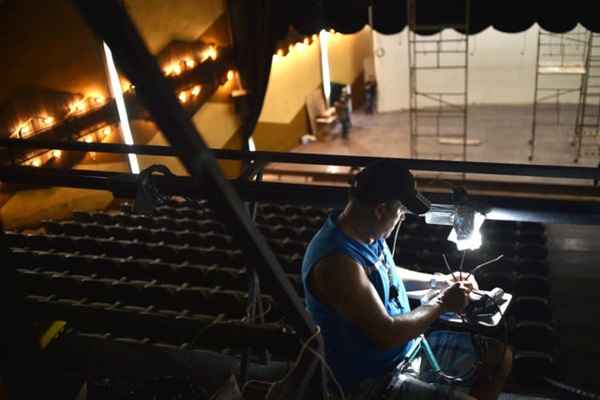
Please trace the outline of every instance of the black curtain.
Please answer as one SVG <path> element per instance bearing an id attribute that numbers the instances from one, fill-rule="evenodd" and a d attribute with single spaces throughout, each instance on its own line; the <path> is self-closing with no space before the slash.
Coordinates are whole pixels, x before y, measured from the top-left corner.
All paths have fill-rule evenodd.
<path id="1" fill-rule="evenodd" d="M 231 20 L 231 27 L 234 43 L 235 57 L 242 84 L 247 94 L 235 100 L 242 120 L 241 133 L 245 149 L 247 149 L 247 143 L 258 121 L 266 92 L 271 68 L 272 57 L 275 52 L 277 41 L 286 35 L 289 26 L 289 22 L 283 2 L 275 0 L 229 0 L 229 13 Z"/>

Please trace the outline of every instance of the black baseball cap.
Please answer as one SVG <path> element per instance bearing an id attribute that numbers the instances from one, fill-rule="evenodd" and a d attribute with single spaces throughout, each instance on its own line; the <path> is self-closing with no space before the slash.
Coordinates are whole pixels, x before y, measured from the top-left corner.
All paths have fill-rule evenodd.
<path id="1" fill-rule="evenodd" d="M 353 178 L 351 189 L 351 193 L 360 200 L 373 203 L 395 200 L 399 201 L 410 211 L 415 214 L 423 214 L 430 210 L 431 203 L 422 194 L 417 191 L 414 178 L 408 169 L 405 168 L 400 160 L 393 160 L 387 159 L 374 162 L 366 167 Z"/>

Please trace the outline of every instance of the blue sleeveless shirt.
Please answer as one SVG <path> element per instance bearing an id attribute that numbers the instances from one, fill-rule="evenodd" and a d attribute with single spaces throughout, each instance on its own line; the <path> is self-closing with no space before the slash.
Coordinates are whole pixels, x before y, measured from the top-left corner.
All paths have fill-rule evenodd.
<path id="1" fill-rule="evenodd" d="M 315 323 L 319 325 L 324 339 L 326 359 L 344 390 L 353 390 L 363 379 L 384 375 L 396 366 L 410 347 L 411 342 L 399 347 L 383 351 L 358 327 L 332 308 L 320 302 L 309 289 L 308 278 L 314 266 L 323 258 L 339 253 L 349 256 L 362 266 L 376 290 L 389 315 L 393 317 L 411 311 L 405 288 L 396 271 L 395 264 L 385 239 L 380 239 L 369 245 L 352 239 L 337 227 L 338 210 L 330 215 L 324 224 L 309 244 L 303 260 L 302 277 L 307 308 Z M 396 300 L 390 298 L 390 290 L 392 285 L 397 288 L 398 294 Z M 339 282 L 343 282 L 342 276 Z"/>

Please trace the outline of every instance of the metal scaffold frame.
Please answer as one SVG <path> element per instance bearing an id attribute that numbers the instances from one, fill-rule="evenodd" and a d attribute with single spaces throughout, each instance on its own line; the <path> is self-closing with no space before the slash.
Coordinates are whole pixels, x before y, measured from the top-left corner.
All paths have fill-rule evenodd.
<path id="1" fill-rule="evenodd" d="M 585 64 L 586 73 L 582 78 L 579 101 L 577 111 L 574 134 L 572 143 L 575 148 L 575 153 L 574 162 L 578 163 L 580 158 L 594 158 L 600 162 L 600 35 L 593 33 L 589 33 L 588 36 Z"/>
<path id="2" fill-rule="evenodd" d="M 579 25 L 572 31 L 560 34 L 549 32 L 539 28 L 537 42 L 533 110 L 531 137 L 529 141 L 530 148 L 529 161 L 534 159 L 538 134 L 538 127 L 544 125 L 560 126 L 564 119 L 560 119 L 564 103 L 560 103 L 569 95 L 579 95 L 579 104 L 581 104 L 581 95 L 584 81 L 587 74 L 586 59 L 588 51 L 589 31 Z M 541 118 L 539 113 L 541 106 L 550 104 L 554 105 L 556 109 L 556 120 L 549 124 Z M 556 83 L 557 77 L 562 77 L 564 82 Z"/>
<path id="3" fill-rule="evenodd" d="M 416 0 L 407 0 L 409 76 L 409 110 L 411 158 L 425 158 L 459 160 L 467 160 L 468 93 L 469 21 L 470 0 L 465 0 L 465 20 L 463 24 L 436 26 L 419 24 L 417 20 Z M 457 90 L 423 88 L 419 81 L 421 74 L 436 75 L 446 74 L 453 70 L 462 76 L 462 81 Z M 432 120 L 435 127 L 432 132 L 425 129 L 425 120 L 430 127 Z M 433 35 L 422 36 L 416 33 L 425 33 L 429 31 L 439 32 Z M 458 129 L 449 128 L 448 124 L 459 125 Z M 461 32 L 448 32 L 449 27 Z M 455 150 L 459 145 L 461 150 Z"/>

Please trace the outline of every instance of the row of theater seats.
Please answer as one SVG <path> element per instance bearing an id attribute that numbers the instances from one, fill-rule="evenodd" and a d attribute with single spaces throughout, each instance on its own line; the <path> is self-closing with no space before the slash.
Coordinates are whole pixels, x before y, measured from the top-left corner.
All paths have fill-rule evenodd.
<path id="1" fill-rule="evenodd" d="M 488 257 L 495 254 L 503 254 L 507 257 L 516 257 L 532 259 L 545 259 L 547 256 L 547 249 L 545 244 L 540 244 L 507 238 L 502 241 L 491 239 L 485 236 L 485 243 L 471 256 L 477 258 Z M 416 235 L 405 234 L 399 235 L 396 242 L 397 249 L 415 253 L 423 251 L 428 251 L 434 253 L 447 253 L 451 256 L 456 256 L 456 244 L 447 240 L 447 235 L 425 237 Z"/>
<path id="2" fill-rule="evenodd" d="M 191 286 L 186 283 L 179 285 L 160 283 L 156 280 L 150 281 L 129 279 L 124 276 L 120 279 L 104 278 L 86 275 L 73 274 L 66 272 L 43 271 L 36 269 L 18 269 L 18 282 L 29 295 L 44 296 L 54 295 L 60 298 L 75 300 L 86 299 L 90 301 L 109 303 L 117 302 L 132 306 L 147 307 L 152 306 L 158 309 L 178 311 L 186 310 L 192 314 L 225 314 L 230 318 L 241 319 L 246 317 L 246 310 L 248 303 L 248 296 L 246 292 L 196 286 Z M 263 295 L 261 299 L 269 311 L 266 316 L 269 321 L 278 321 L 281 316 L 272 298 Z"/>
<path id="3" fill-rule="evenodd" d="M 176 231 L 189 231 L 201 233 L 229 234 L 223 223 L 209 217 L 204 217 L 197 219 L 185 217 L 177 217 L 173 218 L 165 216 L 155 217 L 146 215 L 134 214 L 124 212 L 111 214 L 102 212 L 94 213 L 87 213 L 77 212 L 73 214 L 74 222 L 95 224 L 107 226 L 118 226 L 139 229 L 134 233 L 144 235 L 138 231 L 141 229 L 169 230 Z M 313 227 L 307 227 L 302 225 L 258 223 L 257 227 L 268 239 L 284 239 L 295 240 L 307 243 L 318 230 Z"/>
<path id="4" fill-rule="evenodd" d="M 47 233 L 55 235 L 66 235 L 79 237 L 90 236 L 88 237 L 111 238 L 123 241 L 131 241 L 136 240 L 149 243 L 157 243 L 161 242 L 171 245 L 186 245 L 207 248 L 230 249 L 235 247 L 234 241 L 231 235 L 212 231 L 200 232 L 193 230 L 174 230 L 167 228 L 143 228 L 138 226 L 106 225 L 97 222 L 85 223 L 75 221 L 61 222 L 50 221 L 44 224 Z M 269 238 L 268 241 L 275 253 L 281 253 L 290 255 L 297 254 L 303 254 L 305 250 L 305 242 L 287 238 L 279 239 Z"/>
<path id="5" fill-rule="evenodd" d="M 176 346 L 169 343 L 164 343 L 100 333 L 89 333 L 79 332 L 69 329 L 45 352 L 49 360 L 49 365 L 94 365 L 93 374 L 88 374 L 86 380 L 87 398 L 97 400 L 112 400 L 117 399 L 140 400 L 154 399 L 159 400 L 174 399 L 205 400 L 216 398 L 211 395 L 219 391 L 232 373 L 238 374 L 240 370 L 240 362 L 238 358 L 226 352 L 195 349 L 187 344 Z M 248 384 L 243 385 L 243 398 L 247 400 L 261 400 L 265 398 L 265 392 L 269 387 L 269 383 L 283 378 L 288 371 L 289 363 L 272 362 L 268 365 L 250 362 L 247 369 Z M 60 398 L 72 398 L 75 396 L 63 396 Z"/>
<path id="6" fill-rule="evenodd" d="M 318 218 L 322 220 L 325 219 L 332 210 L 328 208 L 321 208 L 310 206 L 300 206 L 287 204 L 265 203 L 260 203 L 258 206 L 258 215 L 262 214 L 297 215 L 312 218 Z"/>
<path id="7" fill-rule="evenodd" d="M 12 232 L 7 232 L 5 238 L 9 247 L 34 250 L 42 250 L 51 249 L 61 252 L 70 252 L 76 249 L 80 254 L 99 255 L 105 255 L 109 257 L 143 259 L 153 259 L 173 264 L 216 265 L 228 268 L 245 268 L 246 261 L 240 249 L 236 248 L 199 247 L 179 244 L 167 244 L 163 242 L 151 243 L 140 241 L 118 240 L 111 237 L 105 238 L 99 237 L 59 235 L 48 234 L 44 235 L 25 234 Z M 278 259 L 286 271 L 293 273 L 299 273 L 302 259 L 302 254 L 294 254 L 290 255 L 278 255 Z"/>
<path id="8" fill-rule="evenodd" d="M 257 324 L 231 318 L 225 314 L 213 315 L 191 313 L 187 310 L 180 311 L 160 309 L 153 306 L 144 307 L 127 305 L 119 302 L 109 303 L 84 299 L 71 299 L 61 298 L 55 295 L 43 296 L 28 294 L 25 298 L 25 311 L 38 321 L 65 320 L 72 323 L 78 331 L 92 333 L 109 333 L 115 337 L 124 337 L 147 342 L 160 342 L 191 348 L 202 346 L 218 348 L 251 346 L 258 347 L 267 347 L 274 352 L 284 355 L 294 354 L 299 348 L 298 342 L 292 330 L 280 324 L 271 323 Z"/>
<path id="9" fill-rule="evenodd" d="M 74 253 L 13 248 L 13 258 L 15 267 L 19 268 L 61 273 L 66 272 L 78 275 L 86 275 L 114 279 L 120 279 L 124 277 L 135 280 L 154 281 L 174 285 L 182 285 L 226 288 L 234 290 L 245 291 L 248 287 L 248 279 L 245 269 L 228 268 L 215 265 L 209 266 L 186 264 L 173 264 L 154 259 L 135 259 L 131 257 L 124 258 Z M 296 290 L 301 293 L 302 285 L 298 275 L 288 274 L 288 278 Z"/>

